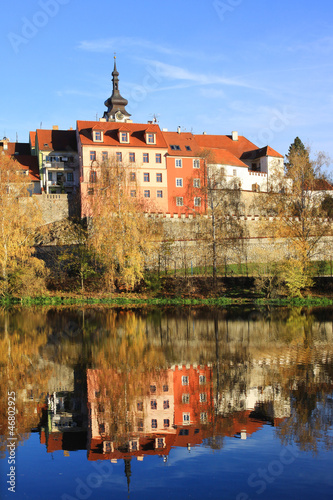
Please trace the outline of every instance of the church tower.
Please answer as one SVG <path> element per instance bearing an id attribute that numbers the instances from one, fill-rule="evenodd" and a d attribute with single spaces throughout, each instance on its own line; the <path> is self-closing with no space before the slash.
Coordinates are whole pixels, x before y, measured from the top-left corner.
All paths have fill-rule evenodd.
<path id="1" fill-rule="evenodd" d="M 104 112 L 103 118 L 110 122 L 126 122 L 131 115 L 126 111 L 125 107 L 129 102 L 121 96 L 119 92 L 119 73 L 116 67 L 116 56 L 114 56 L 114 69 L 112 73 L 112 77 L 113 87 L 112 95 L 104 103 L 108 110 Z"/>

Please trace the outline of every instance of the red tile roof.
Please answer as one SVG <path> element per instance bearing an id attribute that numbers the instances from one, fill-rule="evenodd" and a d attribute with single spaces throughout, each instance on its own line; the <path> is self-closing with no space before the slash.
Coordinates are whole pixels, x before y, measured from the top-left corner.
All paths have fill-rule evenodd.
<path id="1" fill-rule="evenodd" d="M 230 152 L 239 159 L 246 152 L 251 150 L 258 149 L 255 144 L 251 142 L 243 136 L 239 136 L 237 141 L 232 140 L 232 135 L 211 135 L 203 134 L 201 135 L 194 135 L 195 139 L 199 146 L 204 149 L 224 149 Z"/>
<path id="2" fill-rule="evenodd" d="M 40 180 L 39 168 L 38 163 L 38 159 L 36 156 L 26 155 L 17 155 L 19 156 L 14 156 L 14 158 L 20 165 L 24 170 L 29 170 L 29 176 L 30 180 L 37 182 L 41 181 Z"/>
<path id="3" fill-rule="evenodd" d="M 29 177 L 31 181 L 38 182 L 40 181 L 38 158 L 35 156 L 30 155 L 30 145 L 27 143 L 11 143 L 7 143 L 8 149 L 4 151 L 7 155 L 12 157 L 19 165 L 22 170 L 29 170 Z"/>
<path id="4" fill-rule="evenodd" d="M 230 152 L 224 149 L 212 149 L 213 157 L 213 161 L 209 161 L 217 164 L 235 166 L 239 166 L 244 167 L 248 169 L 248 165 L 244 163 L 233 154 Z"/>
<path id="5" fill-rule="evenodd" d="M 31 147 L 34 148 L 35 146 L 36 136 L 36 132 L 34 131 L 30 131 L 29 135 Z"/>
<path id="6" fill-rule="evenodd" d="M 241 157 L 243 159 L 253 160 L 259 158 L 268 156 L 272 157 L 276 157 L 283 158 L 283 156 L 277 152 L 272 148 L 270 146 L 266 146 L 266 147 L 245 152 Z"/>
<path id="7" fill-rule="evenodd" d="M 312 190 L 317 191 L 329 191 L 333 190 L 333 186 L 327 180 L 323 179 L 315 179 L 312 186 Z"/>
<path id="8" fill-rule="evenodd" d="M 8 155 L 30 155 L 30 147 L 29 143 L 27 143 L 7 142 L 8 149 L 6 150 Z M 0 147 L 3 143 L 0 142 Z"/>
<path id="9" fill-rule="evenodd" d="M 162 132 L 163 136 L 168 146 L 168 154 L 172 156 L 182 156 L 197 157 L 200 153 L 200 147 L 197 142 L 194 135 L 191 133 L 181 132 L 183 133 L 173 132 Z M 172 149 L 171 146 L 179 146 L 180 149 Z"/>
<path id="10" fill-rule="evenodd" d="M 51 130 L 37 129 L 36 134 L 36 141 L 38 144 L 39 150 L 46 151 L 72 151 L 76 152 L 77 150 L 76 131 L 72 130 Z"/>
<path id="11" fill-rule="evenodd" d="M 121 130 L 125 126 L 130 135 L 130 139 L 129 143 L 121 143 L 121 147 L 131 147 L 160 148 L 167 148 L 166 142 L 158 125 L 129 123 L 107 122 L 77 121 L 77 127 L 82 145 L 97 146 L 97 145 L 110 146 L 120 146 L 118 131 Z M 97 122 L 100 126 L 99 130 L 103 130 L 103 142 L 93 143 L 91 131 L 95 126 Z M 156 144 L 146 144 L 145 133 L 148 131 L 156 134 Z"/>

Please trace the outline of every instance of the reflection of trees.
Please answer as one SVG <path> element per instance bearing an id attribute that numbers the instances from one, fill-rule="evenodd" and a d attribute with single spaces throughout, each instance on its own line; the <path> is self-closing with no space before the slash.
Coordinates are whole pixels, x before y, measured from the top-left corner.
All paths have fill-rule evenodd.
<path id="1" fill-rule="evenodd" d="M 333 445 L 333 439 L 329 433 L 333 424 L 333 403 L 332 398 L 327 396 L 332 394 L 332 386 L 326 386 L 321 384 L 310 386 L 303 382 L 298 385 L 297 389 L 292 392 L 292 412 L 290 417 L 281 423 L 277 430 L 277 434 L 284 445 L 292 441 L 296 442 L 302 451 L 311 451 L 315 453 L 318 451 L 319 443 L 323 443 L 326 449 L 331 449 Z"/>
<path id="2" fill-rule="evenodd" d="M 164 369 L 166 366 L 165 357 L 162 349 L 151 343 L 147 335 L 145 324 L 139 316 L 133 312 L 118 312 L 108 313 L 108 335 L 100 338 L 92 347 L 92 360 L 93 366 L 98 367 L 95 371 L 95 384 L 98 388 L 97 411 L 98 422 L 102 427 L 106 424 L 105 432 L 119 442 L 126 442 L 130 433 L 139 426 L 134 420 L 137 413 L 135 406 L 138 399 L 149 395 L 149 389 L 152 379 L 160 386 L 167 381 Z"/>
<path id="3" fill-rule="evenodd" d="M 0 364 L 1 368 L 0 377 L 0 429 L 2 435 L 8 436 L 7 427 L 7 391 L 16 391 L 16 421 L 15 425 L 18 441 L 25 439 L 32 428 L 38 424 L 40 416 L 35 411 L 37 402 L 43 399 L 43 393 L 45 389 L 45 383 L 50 373 L 50 368 L 40 365 L 39 349 L 46 343 L 47 338 L 45 316 L 33 310 L 18 310 L 14 317 L 3 309 L 0 313 L 0 326 L 1 330 L 0 341 Z M 0 448 L 3 453 L 6 444 L 0 444 Z M 25 397 L 30 399 L 24 402 Z"/>

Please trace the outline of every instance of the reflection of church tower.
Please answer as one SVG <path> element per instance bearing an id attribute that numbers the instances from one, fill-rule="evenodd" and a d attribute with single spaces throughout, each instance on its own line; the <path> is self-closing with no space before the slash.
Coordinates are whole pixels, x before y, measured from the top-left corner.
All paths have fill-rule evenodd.
<path id="1" fill-rule="evenodd" d="M 129 102 L 121 96 L 119 92 L 119 73 L 116 67 L 116 57 L 114 57 L 114 69 L 112 73 L 112 77 L 113 87 L 112 95 L 104 103 L 108 110 L 104 112 L 103 118 L 110 122 L 122 122 L 126 121 L 131 115 L 126 111 L 125 107 Z"/>
<path id="2" fill-rule="evenodd" d="M 130 490 L 130 486 L 131 468 L 131 459 L 126 459 L 124 460 L 125 468 L 125 473 L 127 480 L 128 493 L 128 497 L 129 499 Z"/>

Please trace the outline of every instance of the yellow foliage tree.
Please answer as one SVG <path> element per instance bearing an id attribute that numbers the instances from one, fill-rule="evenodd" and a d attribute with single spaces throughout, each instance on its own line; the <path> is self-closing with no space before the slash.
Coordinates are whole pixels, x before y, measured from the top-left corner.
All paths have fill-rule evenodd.
<path id="1" fill-rule="evenodd" d="M 139 188 L 133 180 L 133 170 L 125 164 L 112 160 L 99 166 L 96 178 L 88 196 L 89 209 L 91 214 L 88 246 L 93 250 L 105 276 L 105 282 L 108 289 L 112 290 L 116 283 L 128 289 L 132 289 L 143 277 L 145 258 L 153 248 L 157 232 L 157 224 L 145 216 L 146 207 L 144 201 L 139 195 Z"/>
<path id="2" fill-rule="evenodd" d="M 29 177 L 19 164 L 0 150 L 0 274 L 0 294 L 5 295 L 13 293 L 36 293 L 44 290 L 45 269 L 42 263 L 32 256 L 35 231 L 41 224 L 41 218 L 40 211 L 37 205 L 29 195 L 28 189 L 30 185 Z"/>

